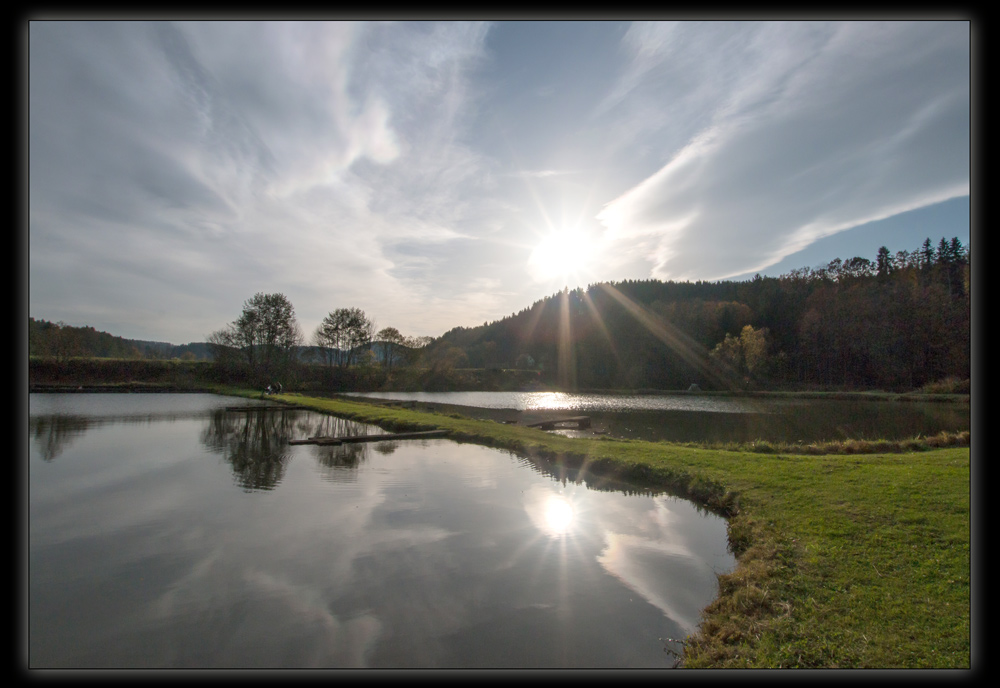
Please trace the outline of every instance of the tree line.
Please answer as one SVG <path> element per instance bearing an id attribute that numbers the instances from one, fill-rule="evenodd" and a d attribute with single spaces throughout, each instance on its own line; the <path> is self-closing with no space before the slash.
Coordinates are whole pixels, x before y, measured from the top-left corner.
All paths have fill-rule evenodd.
<path id="1" fill-rule="evenodd" d="M 970 249 L 955 238 L 933 244 L 929 238 L 917 250 L 892 253 L 883 245 L 873 260 L 859 257 L 792 271 L 777 278 L 756 276 L 743 282 L 662 282 L 658 280 L 631 280 L 590 285 L 587 289 L 564 290 L 504 319 L 472 328 L 454 328 L 433 343 L 432 350 L 463 356 L 471 367 L 536 367 L 547 382 L 566 388 L 632 388 L 683 389 L 694 383 L 705 389 L 823 387 L 866 389 L 912 389 L 950 377 L 966 380 L 970 377 Z"/>
<path id="2" fill-rule="evenodd" d="M 132 359 L 154 359 L 207 360 L 210 356 L 208 345 L 202 341 L 181 345 L 174 345 L 170 343 L 127 339 L 104 332 L 88 326 L 77 327 L 68 325 L 62 321 L 54 322 L 28 317 L 28 354 L 33 357 L 48 357 L 64 360 L 76 357 Z"/>
<path id="3" fill-rule="evenodd" d="M 384 381 L 396 366 L 413 362 L 416 352 L 432 340 L 428 337 L 406 337 L 393 327 L 378 328 L 375 321 L 357 307 L 338 308 L 328 313 L 312 335 L 310 347 L 303 347 L 304 337 L 296 319 L 294 307 L 287 297 L 280 293 L 258 293 L 245 302 L 241 313 L 235 321 L 210 335 L 208 341 L 216 369 L 222 379 L 260 386 L 302 377 L 302 364 L 317 359 L 329 369 L 322 379 L 330 387 L 340 388 L 357 386 L 359 374 L 371 386 L 374 377 L 380 373 Z"/>
<path id="4" fill-rule="evenodd" d="M 395 327 L 380 327 L 358 307 L 337 308 L 329 312 L 306 343 L 286 295 L 258 293 L 246 301 L 237 319 L 209 336 L 206 344 L 190 344 L 181 358 L 210 357 L 216 379 L 264 387 L 280 380 L 288 384 L 307 380 L 323 389 L 375 389 L 406 369 L 405 384 L 413 388 L 440 388 L 454 369 L 525 369 L 544 383 L 563 388 L 640 389 L 685 389 L 693 383 L 704 389 L 788 388 L 913 389 L 948 378 L 968 380 L 971 372 L 970 247 L 942 238 L 935 246 L 928 237 L 918 249 L 893 253 L 881 246 L 872 261 L 861 256 L 747 281 L 689 282 L 634 280 L 601 283 L 557 293 L 503 319 L 472 328 L 456 327 L 436 339 L 405 337 Z M 92 330 L 29 319 L 29 355 L 43 356 L 163 357 L 165 344 L 122 339 Z"/>

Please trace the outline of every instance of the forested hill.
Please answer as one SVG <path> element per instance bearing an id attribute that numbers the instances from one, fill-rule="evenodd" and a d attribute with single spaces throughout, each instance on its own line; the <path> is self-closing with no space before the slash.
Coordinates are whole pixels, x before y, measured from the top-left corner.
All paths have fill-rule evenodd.
<path id="1" fill-rule="evenodd" d="M 183 345 L 174 345 L 169 343 L 127 339 L 88 327 L 75 327 L 29 317 L 28 336 L 29 356 L 54 356 L 64 358 L 73 356 L 107 358 L 132 358 L 204 360 L 212 357 L 207 343 L 191 343 Z"/>
<path id="2" fill-rule="evenodd" d="M 823 387 L 896 390 L 912 389 L 950 378 L 969 380 L 971 367 L 970 252 L 958 239 L 942 240 L 935 247 L 928 238 L 918 250 L 893 253 L 883 246 L 873 260 L 858 257 L 833 261 L 819 268 L 802 268 L 776 278 L 758 276 L 749 281 L 693 282 L 629 281 L 593 284 L 586 289 L 564 290 L 504 319 L 472 328 L 454 328 L 421 350 L 422 363 L 433 368 L 523 368 L 539 370 L 543 381 L 565 388 L 637 389 L 684 389 L 694 382 L 704 389 Z M 125 339 L 86 327 L 75 327 L 29 318 L 29 356 L 183 359 L 212 359 L 209 343 L 180 345 Z M 299 360 L 315 358 L 313 348 L 299 346 Z"/>
<path id="3" fill-rule="evenodd" d="M 694 383 L 708 389 L 810 385 L 874 389 L 910 389 L 951 377 L 963 380 L 970 378 L 970 252 L 958 239 L 941 239 L 936 248 L 929 239 L 918 250 L 893 253 L 883 246 L 874 261 L 859 257 L 835 260 L 820 268 L 802 268 L 776 278 L 759 276 L 744 282 L 664 282 L 653 280 L 595 284 L 583 289 L 558 293 L 504 319 L 477 327 L 451 329 L 432 345 L 437 357 L 448 353 L 472 367 L 539 367 L 564 387 L 679 389 Z"/>

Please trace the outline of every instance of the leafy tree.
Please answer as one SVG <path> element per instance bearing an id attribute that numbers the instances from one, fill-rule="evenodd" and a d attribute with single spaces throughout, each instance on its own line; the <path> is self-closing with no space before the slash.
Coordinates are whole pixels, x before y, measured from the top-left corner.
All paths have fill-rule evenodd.
<path id="1" fill-rule="evenodd" d="M 830 261 L 826 267 L 826 273 L 830 279 L 837 281 L 840 276 L 840 272 L 843 265 L 843 260 L 839 258 L 835 258 L 834 260 Z"/>
<path id="2" fill-rule="evenodd" d="M 217 363 L 230 373 L 235 372 L 252 384 L 258 385 L 269 384 L 281 377 L 287 377 L 294 362 L 294 351 L 301 341 L 301 335 L 295 316 L 294 308 L 286 296 L 280 293 L 268 294 L 258 293 L 244 303 L 243 310 L 237 320 L 221 330 L 214 332 L 209 338 Z"/>
<path id="3" fill-rule="evenodd" d="M 905 250 L 899 250 L 895 255 L 893 259 L 892 270 L 894 272 L 898 272 L 908 268 L 913 268 L 913 263 L 911 253 Z"/>
<path id="4" fill-rule="evenodd" d="M 400 356 L 402 347 L 406 347 L 407 339 L 395 327 L 387 327 L 380 330 L 374 337 L 375 341 L 383 344 L 383 366 L 387 373 L 391 373 L 392 368 L 394 364 Z"/>
<path id="5" fill-rule="evenodd" d="M 65 361 L 72 357 L 84 354 L 82 343 L 81 328 L 72 327 L 61 321 L 57 321 L 50 330 L 50 351 L 60 361 Z"/>
<path id="6" fill-rule="evenodd" d="M 326 351 L 327 359 L 331 366 L 335 362 L 342 368 L 346 369 L 356 361 L 358 349 L 372 343 L 376 326 L 373 320 L 369 319 L 361 308 L 352 307 L 350 308 L 340 308 L 330 312 L 318 327 L 314 335 L 314 343 Z"/>
<path id="7" fill-rule="evenodd" d="M 429 336 L 420 336 L 416 337 L 409 337 L 406 339 L 405 346 L 412 349 L 422 349 L 431 344 L 434 340 L 434 338 Z"/>
<path id="8" fill-rule="evenodd" d="M 449 345 L 436 348 L 431 354 L 430 352 L 428 363 L 432 372 L 438 374 L 443 374 L 448 373 L 457 368 L 462 367 L 468 364 L 468 358 L 465 352 L 461 348 Z"/>
<path id="9" fill-rule="evenodd" d="M 711 356 L 717 360 L 721 361 L 748 383 L 753 379 L 766 374 L 769 362 L 768 347 L 768 332 L 766 328 L 756 329 L 747 324 L 741 331 L 738 337 L 729 334 L 713 349 Z"/>
<path id="10" fill-rule="evenodd" d="M 964 379 L 969 376 L 969 346 L 968 249 L 955 239 L 936 250 L 929 240 L 914 250 L 894 253 L 881 246 L 873 261 L 862 257 L 835 260 L 816 268 L 802 268 L 777 278 L 759 276 L 744 282 L 661 282 L 657 280 L 629 280 L 591 285 L 586 289 L 562 290 L 504 318 L 472 328 L 456 327 L 421 350 L 422 363 L 443 376 L 424 375 L 424 381 L 448 386 L 457 380 L 450 373 L 456 366 L 523 366 L 533 359 L 545 382 L 600 388 L 686 388 L 693 380 L 707 387 L 731 386 L 732 380 L 716 376 L 719 367 L 704 365 L 712 360 L 731 365 L 734 374 L 760 385 L 819 384 L 861 388 L 913 388 L 948 375 Z M 950 268 L 943 271 L 937 263 L 938 253 Z"/>

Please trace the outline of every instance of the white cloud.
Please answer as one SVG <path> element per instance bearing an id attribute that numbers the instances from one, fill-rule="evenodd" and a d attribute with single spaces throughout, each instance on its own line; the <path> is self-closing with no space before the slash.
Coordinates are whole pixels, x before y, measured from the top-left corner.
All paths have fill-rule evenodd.
<path id="1" fill-rule="evenodd" d="M 332 308 L 353 304 L 406 333 L 436 335 L 451 327 L 497 319 L 530 305 L 550 285 L 532 279 L 530 256 L 550 232 L 571 230 L 585 236 L 596 260 L 576 277 L 592 280 L 644 277 L 714 279 L 765 266 L 831 232 L 969 191 L 968 36 L 964 22 L 656 22 L 588 27 L 584 34 L 601 59 L 555 43 L 535 45 L 540 34 L 519 25 L 469 22 L 40 22 L 30 24 L 29 237 L 30 312 L 35 317 L 91 325 L 135 323 L 117 335 L 191 342 L 237 317 L 240 303 L 257 291 L 282 291 L 293 301 L 306 333 Z"/>
<path id="2" fill-rule="evenodd" d="M 918 22 L 899 24 L 848 23 L 835 25 L 833 33 L 808 31 L 815 51 L 803 51 L 801 31 L 777 31 L 773 25 L 741 27 L 732 41 L 734 62 L 743 62 L 734 90 L 698 99 L 711 104 L 706 113 L 707 125 L 667 164 L 607 206 L 598 216 L 612 242 L 642 237 L 655 241 L 652 276 L 664 279 L 723 278 L 777 262 L 813 239 L 898 212 L 968 193 L 968 81 L 953 79 L 968 61 L 968 45 L 961 40 L 962 27 Z M 644 62 L 639 72 L 648 80 L 657 70 Z M 643 60 L 659 52 L 662 42 L 639 54 Z M 951 41 L 940 40 L 941 33 L 950 34 Z M 760 48 L 770 46 L 767 58 Z"/>

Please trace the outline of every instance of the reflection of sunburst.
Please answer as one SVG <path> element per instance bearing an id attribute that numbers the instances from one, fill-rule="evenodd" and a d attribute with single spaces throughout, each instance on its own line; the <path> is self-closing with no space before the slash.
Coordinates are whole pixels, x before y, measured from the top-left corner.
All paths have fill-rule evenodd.
<path id="1" fill-rule="evenodd" d="M 592 532 L 593 524 L 586 523 L 588 498 L 585 490 L 557 491 L 556 484 L 548 485 L 533 484 L 523 491 L 523 507 L 535 531 L 526 535 L 520 547 L 511 556 L 510 567 L 519 560 L 527 564 L 531 572 L 524 581 L 525 586 L 532 590 L 550 589 L 550 596 L 547 601 L 555 606 L 559 627 L 565 630 L 573 626 L 573 607 L 571 591 L 575 586 L 574 579 L 578 572 L 571 562 L 581 560 L 585 552 L 594 550 L 600 537 L 600 533 Z M 554 582 L 554 590 L 548 586 Z"/>
<path id="2" fill-rule="evenodd" d="M 544 518 L 545 526 L 550 535 L 555 536 L 561 536 L 570 532 L 573 526 L 574 516 L 574 511 L 572 505 L 563 497 L 554 495 L 547 500 L 545 505 Z"/>
<path id="3" fill-rule="evenodd" d="M 527 489 L 524 499 L 524 508 L 531 521 L 542 536 L 547 536 L 554 539 L 574 536 L 578 525 L 576 516 L 577 510 L 574 500 L 562 494 L 557 493 L 551 489 L 538 486 Z"/>

